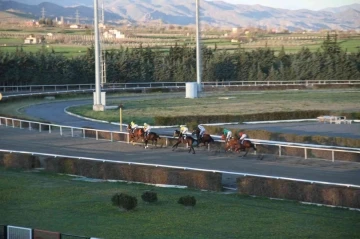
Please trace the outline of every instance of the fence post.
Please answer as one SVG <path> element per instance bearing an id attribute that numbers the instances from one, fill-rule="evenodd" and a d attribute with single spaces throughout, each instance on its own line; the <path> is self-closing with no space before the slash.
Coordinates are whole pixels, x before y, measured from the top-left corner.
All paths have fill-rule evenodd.
<path id="1" fill-rule="evenodd" d="M 41 128 L 42 124 L 40 122 L 39 124 L 39 132 L 41 132 Z"/>
<path id="2" fill-rule="evenodd" d="M 307 154 L 307 148 L 304 148 L 305 159 L 308 159 Z"/>
<path id="3" fill-rule="evenodd" d="M 98 131 L 96 129 L 96 140 L 98 140 Z"/>
<path id="4" fill-rule="evenodd" d="M 62 136 L 63 135 L 62 130 L 62 126 L 60 126 L 60 135 Z"/>
<path id="5" fill-rule="evenodd" d="M 74 136 L 73 127 L 72 129 L 71 127 L 71 134 L 73 138 Z"/>
<path id="6" fill-rule="evenodd" d="M 113 132 L 112 131 L 110 132 L 111 136 L 111 142 L 113 142 Z"/>
<path id="7" fill-rule="evenodd" d="M 49 123 L 49 135 L 51 132 L 51 125 Z"/>
<path id="8" fill-rule="evenodd" d="M 332 150 L 332 162 L 334 162 L 335 158 L 335 154 L 334 156 L 335 152 L 336 151 Z"/>
<path id="9" fill-rule="evenodd" d="M 85 129 L 83 129 L 83 138 L 86 138 L 85 133 Z"/>
<path id="10" fill-rule="evenodd" d="M 279 155 L 281 158 L 281 145 L 279 145 Z"/>
<path id="11" fill-rule="evenodd" d="M 12 127 L 15 128 L 14 121 L 14 119 L 12 119 Z"/>

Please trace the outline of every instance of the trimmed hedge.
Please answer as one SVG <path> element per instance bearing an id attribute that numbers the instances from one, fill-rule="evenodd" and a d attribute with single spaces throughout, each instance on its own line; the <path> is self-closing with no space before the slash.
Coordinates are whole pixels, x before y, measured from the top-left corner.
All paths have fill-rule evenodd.
<path id="1" fill-rule="evenodd" d="M 360 189 L 318 184 L 314 184 L 303 182 L 297 182 L 279 179 L 260 178 L 249 176 L 237 178 L 238 191 L 240 194 L 260 196 L 263 197 L 277 198 L 323 204 L 355 208 L 360 208 Z"/>
<path id="2" fill-rule="evenodd" d="M 156 184 L 179 185 L 184 185 L 192 188 L 216 191 L 222 191 L 222 175 L 219 173 L 192 171 L 188 171 L 177 169 L 132 165 L 112 163 L 84 160 L 65 158 L 48 158 L 44 160 L 45 164 L 45 170 L 58 173 L 72 174 L 92 178 L 130 181 Z"/>
<path id="3" fill-rule="evenodd" d="M 192 122 L 203 123 L 203 124 L 207 123 L 230 122 L 262 121 L 277 120 L 302 119 L 306 119 L 319 117 L 321 115 L 330 115 L 334 114 L 346 116 L 348 118 L 356 119 L 360 119 L 360 112 L 345 113 L 341 112 L 334 112 L 322 110 L 311 110 L 309 111 L 300 111 L 278 112 L 270 112 L 253 114 L 233 115 L 186 115 L 173 117 L 169 116 L 156 116 L 154 119 L 156 125 L 175 125 L 184 124 L 185 121 L 187 125 L 192 125 Z"/>
<path id="4" fill-rule="evenodd" d="M 34 156 L 30 155 L 11 153 L 4 153 L 0 152 L 0 166 L 7 168 L 13 168 L 28 169 L 32 169 L 38 167 L 40 167 L 40 162 L 38 158 Z"/>

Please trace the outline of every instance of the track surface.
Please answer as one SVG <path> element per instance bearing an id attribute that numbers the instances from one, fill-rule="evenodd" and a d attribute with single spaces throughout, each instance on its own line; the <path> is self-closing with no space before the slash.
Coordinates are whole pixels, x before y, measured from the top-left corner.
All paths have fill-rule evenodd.
<path id="1" fill-rule="evenodd" d="M 299 135 L 314 135 L 360 139 L 360 123 L 352 124 L 324 124 L 316 122 L 300 122 L 298 123 L 275 123 L 277 124 L 270 123 L 250 125 L 244 125 L 246 124 L 228 126 L 228 128 L 245 129 L 260 129 L 272 132 L 289 133 Z M 64 109 L 70 106 L 88 104 L 92 104 L 92 100 L 69 100 L 71 101 L 52 103 L 48 103 L 30 106 L 25 109 L 25 113 L 30 116 L 42 119 L 51 122 L 59 124 L 77 127 L 90 127 L 98 129 L 119 131 L 119 126 L 106 123 L 102 123 L 90 121 L 71 116 L 65 113 Z M 151 96 L 146 96 L 122 97 L 121 99 L 125 101 L 147 97 L 147 99 L 158 98 L 164 98 L 169 97 L 168 93 L 163 95 Z M 168 129 L 154 130 L 154 132 L 168 135 L 172 135 L 174 128 L 170 128 Z M 174 93 L 175 94 L 179 95 L 178 93 Z"/>
<path id="2" fill-rule="evenodd" d="M 0 126 L 0 137 L 1 149 L 27 151 L 104 159 L 168 165 L 246 173 L 259 174 L 271 176 L 286 177 L 310 180 L 360 185 L 360 163 L 344 162 L 338 161 L 334 163 L 325 160 L 311 159 L 307 160 L 300 158 L 277 158 L 276 156 L 266 155 L 263 160 L 258 160 L 258 156 L 249 155 L 245 158 L 240 158 L 236 155 L 226 155 L 222 153 L 207 152 L 203 149 L 196 149 L 197 155 L 189 154 L 183 149 L 172 152 L 170 148 L 159 148 L 146 150 L 141 147 L 120 143 L 114 143 L 89 139 L 62 137 L 56 134 L 41 133 L 34 131 L 7 128 Z M 228 126 L 229 128 L 248 129 L 262 129 L 274 132 L 292 133 L 302 135 L 314 135 L 333 136 L 353 138 L 360 138 L 360 124 L 345 125 L 321 124 L 314 122 L 303 122 L 301 123 L 261 124 L 253 125 L 238 125 Z M 65 114 L 64 109 L 69 106 L 87 104 L 92 104 L 92 100 L 72 100 L 61 102 L 53 102 L 30 106 L 24 110 L 28 115 L 54 123 L 77 127 L 90 127 L 99 129 L 119 131 L 119 126 L 89 121 Z M 123 101 L 147 97 L 147 99 L 169 97 L 168 93 L 161 95 L 149 95 L 122 97 Z M 224 175 L 224 186 L 236 188 L 234 176 Z M 154 129 L 159 133 L 171 135 L 174 129 Z"/>
<path id="3" fill-rule="evenodd" d="M 196 155 L 190 154 L 184 149 L 179 149 L 173 152 L 170 147 L 145 149 L 140 146 L 135 146 L 123 143 L 103 141 L 97 141 L 93 139 L 73 138 L 59 135 L 55 133 L 50 134 L 45 132 L 31 131 L 26 129 L 8 128 L 4 126 L 0 126 L 0 132 L 1 136 L 0 141 L 1 149 L 36 152 L 103 159 L 135 162 L 207 169 L 257 174 L 272 176 L 296 178 L 307 180 L 324 181 L 336 183 L 353 184 L 358 185 L 360 181 L 360 163 L 336 161 L 335 163 L 326 160 L 291 158 L 280 158 L 270 155 L 265 155 L 263 160 L 259 160 L 257 156 L 249 154 L 246 158 L 238 157 L 238 154 L 231 154 L 208 152 L 204 149 L 196 149 Z M 236 188 L 234 176 L 224 175 L 224 186 Z"/>

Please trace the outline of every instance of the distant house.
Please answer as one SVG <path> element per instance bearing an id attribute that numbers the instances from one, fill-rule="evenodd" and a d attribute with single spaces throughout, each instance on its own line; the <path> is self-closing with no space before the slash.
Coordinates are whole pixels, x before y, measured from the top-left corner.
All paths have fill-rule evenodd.
<path id="1" fill-rule="evenodd" d="M 35 35 L 30 35 L 24 40 L 24 44 L 36 44 L 41 43 L 41 39 L 34 36 Z"/>
<path id="2" fill-rule="evenodd" d="M 74 29 L 80 29 L 81 26 L 76 24 L 74 24 L 69 26 L 71 27 L 69 28 Z"/>
<path id="3" fill-rule="evenodd" d="M 110 30 L 106 32 L 105 31 L 104 36 L 106 39 L 105 34 L 106 33 L 110 36 L 113 36 L 110 38 L 114 38 L 119 39 L 125 38 L 125 35 L 120 32 L 121 31 L 116 30 L 112 29 L 114 30 Z"/>
<path id="4" fill-rule="evenodd" d="M 103 34 L 104 38 L 108 39 L 115 38 L 116 38 L 116 35 L 112 33 L 108 32 L 104 32 Z"/>
<path id="5" fill-rule="evenodd" d="M 31 20 L 33 21 L 26 21 L 25 24 L 27 26 L 36 26 L 36 24 L 35 20 Z"/>

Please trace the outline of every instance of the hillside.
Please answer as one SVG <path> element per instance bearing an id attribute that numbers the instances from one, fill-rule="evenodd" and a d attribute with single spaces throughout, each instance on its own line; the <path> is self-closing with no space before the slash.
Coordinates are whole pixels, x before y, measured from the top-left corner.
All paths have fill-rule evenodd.
<path id="1" fill-rule="evenodd" d="M 280 28 L 292 30 L 302 29 L 309 30 L 332 29 L 346 30 L 351 29 L 360 30 L 360 4 L 355 4 L 334 8 L 329 8 L 318 11 L 313 11 L 304 9 L 296 10 L 290 10 L 257 5 L 232 4 L 221 1 L 201 1 L 201 23 L 216 26 L 230 26 L 272 28 Z M 195 1 L 191 0 L 182 0 L 181 2 L 177 0 L 104 0 L 105 14 L 105 19 L 115 22 L 124 19 L 137 22 L 145 22 L 153 20 L 160 20 L 164 23 L 171 24 L 186 25 L 195 23 Z M 75 11 L 78 10 L 81 18 L 90 20 L 94 17 L 92 8 L 93 0 L 49 0 L 45 3 L 41 3 L 43 0 L 33 0 L 30 6 L 28 0 L 17 0 L 17 2 L 11 1 L 7 1 L 3 2 L 2 9 L 14 9 L 40 16 L 44 6 L 47 16 L 62 16 L 72 18 L 75 16 Z"/>

